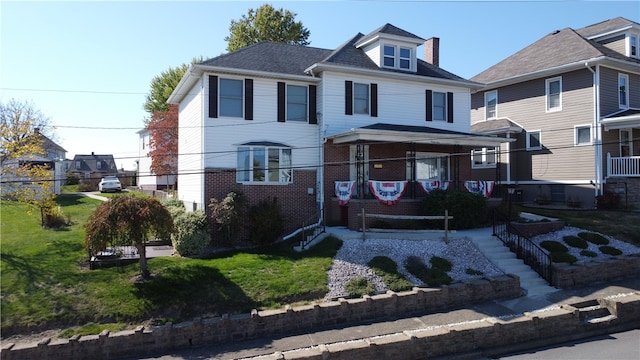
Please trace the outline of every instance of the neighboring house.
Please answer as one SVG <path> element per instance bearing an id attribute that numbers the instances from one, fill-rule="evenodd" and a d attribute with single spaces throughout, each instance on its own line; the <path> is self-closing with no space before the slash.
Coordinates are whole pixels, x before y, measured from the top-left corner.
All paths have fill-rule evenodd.
<path id="1" fill-rule="evenodd" d="M 75 155 L 73 160 L 67 162 L 67 171 L 78 175 L 80 179 L 91 180 L 99 180 L 105 176 L 118 176 L 118 171 L 113 156 L 109 154 L 107 155 L 104 154 L 100 155 L 92 152 L 90 155 Z"/>
<path id="2" fill-rule="evenodd" d="M 575 30 L 570 28 L 553 32 L 475 76 L 472 81 L 485 83 L 486 87 L 472 94 L 472 133 L 515 138 L 516 142 L 503 145 L 499 156 L 503 165 L 498 171 L 503 181 L 522 190 L 523 201 L 546 200 L 562 204 L 570 200 L 569 204 L 593 207 L 597 196 L 608 190 L 620 194 L 621 204 L 640 206 L 640 24 L 620 17 Z M 475 177 L 492 176 L 496 173 L 481 162 L 482 154 L 495 149 L 478 149 L 474 172 Z"/>
<path id="3" fill-rule="evenodd" d="M 418 180 L 451 181 L 451 187 L 463 188 L 463 181 L 471 179 L 470 150 L 477 147 L 495 147 L 507 139 L 470 134 L 470 112 L 471 90 L 480 90 L 481 86 L 439 68 L 439 38 L 425 40 L 387 23 L 367 35 L 357 34 L 335 49 L 327 49 L 263 42 L 191 66 L 167 102 L 179 105 L 178 197 L 191 209 L 206 209 L 211 198 L 223 199 L 229 191 L 242 191 L 252 204 L 276 196 L 284 212 L 288 232 L 311 222 L 322 221 L 324 215 L 328 223 L 358 228 L 361 222 L 356 219 L 362 208 L 369 212 L 414 215 L 420 213 L 422 193 Z M 369 191 L 368 180 L 382 181 L 402 187 L 407 181 L 402 198 L 394 206 L 382 205 Z M 336 181 L 354 181 L 355 195 L 346 205 L 335 196 L 334 185 Z M 426 62 L 418 58 L 418 48 L 423 45 Z"/>
<path id="4" fill-rule="evenodd" d="M 148 154 L 151 149 L 150 146 L 150 131 L 146 129 L 143 129 L 137 132 L 139 135 L 139 144 L 137 164 L 137 186 L 142 189 L 149 190 L 176 189 L 176 175 L 167 175 L 159 176 L 154 174 L 151 170 L 151 158 Z"/>
<path id="5" fill-rule="evenodd" d="M 60 194 L 62 185 L 65 178 L 64 160 L 66 156 L 66 150 L 46 136 L 41 133 L 38 128 L 35 128 L 33 136 L 41 137 L 44 154 L 35 154 L 18 159 L 6 161 L 2 166 L 14 166 L 27 164 L 42 165 L 46 165 L 51 169 L 53 182 L 52 183 L 52 191 L 56 194 Z M 10 190 L 13 186 L 24 186 L 30 183 L 30 179 L 14 179 L 6 177 L 2 179 L 3 182 L 8 181 L 2 185 L 3 193 Z M 11 181 L 18 181 L 21 180 L 23 181 L 15 183 Z"/>

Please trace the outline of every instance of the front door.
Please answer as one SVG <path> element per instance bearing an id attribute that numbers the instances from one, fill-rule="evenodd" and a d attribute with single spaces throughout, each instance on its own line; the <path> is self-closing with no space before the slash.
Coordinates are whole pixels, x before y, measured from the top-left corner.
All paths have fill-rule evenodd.
<path id="1" fill-rule="evenodd" d="M 359 198 L 363 198 L 365 194 L 369 192 L 368 188 L 369 172 L 369 145 L 358 145 L 350 145 L 350 158 L 349 162 L 350 168 L 350 181 L 356 181 L 356 186 L 354 196 Z"/>

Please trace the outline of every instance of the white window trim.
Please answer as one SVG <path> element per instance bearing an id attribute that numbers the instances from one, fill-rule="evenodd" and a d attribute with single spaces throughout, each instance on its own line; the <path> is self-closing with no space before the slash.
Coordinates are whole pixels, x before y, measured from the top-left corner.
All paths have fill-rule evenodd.
<path id="1" fill-rule="evenodd" d="M 400 46 L 398 47 L 397 58 L 397 64 L 399 69 L 404 70 L 413 70 L 413 64 L 414 52 L 412 48 Z M 409 62 L 409 66 L 410 67 L 406 68 L 401 67 L 401 60 L 408 60 Z M 404 50 L 402 49 L 409 50 L 409 56 L 408 58 L 404 57 L 401 56 L 401 50 Z"/>
<path id="2" fill-rule="evenodd" d="M 616 96 L 617 96 L 619 108 L 622 109 L 628 109 L 629 107 L 629 88 L 630 90 L 629 81 L 629 75 L 627 74 L 622 73 L 618 73 L 618 79 L 616 88 L 617 92 Z M 621 77 L 625 79 L 625 84 L 626 88 L 625 90 L 626 104 L 621 104 L 620 101 L 620 81 Z"/>
<path id="3" fill-rule="evenodd" d="M 446 153 L 422 152 L 415 152 L 416 161 L 419 159 L 435 158 L 438 159 L 438 170 L 442 169 L 442 164 L 443 158 L 446 163 L 447 174 L 445 179 L 440 178 L 440 176 L 436 179 L 424 179 L 416 178 L 417 181 L 435 180 L 446 181 L 451 181 L 451 169 L 450 154 Z M 411 181 L 410 166 L 410 160 L 411 162 L 410 152 L 406 152 L 406 179 Z"/>
<path id="4" fill-rule="evenodd" d="M 309 118 L 308 114 L 309 112 L 309 90 L 308 86 L 298 84 L 288 83 L 285 86 L 285 122 L 304 123 L 309 123 Z M 289 86 L 293 86 L 298 87 L 305 88 L 305 111 L 304 116 L 305 116 L 304 120 L 294 120 L 289 118 Z"/>
<path id="5" fill-rule="evenodd" d="M 562 77 L 560 76 L 561 77 L 556 77 L 548 79 L 545 80 L 545 104 L 546 112 L 554 112 L 561 111 L 562 109 L 563 92 L 562 87 L 563 89 L 562 82 Z M 550 83 L 555 82 L 555 81 L 559 81 L 559 106 L 555 108 L 551 108 L 550 106 L 550 102 L 549 95 L 550 95 L 549 88 Z"/>
<path id="6" fill-rule="evenodd" d="M 409 71 L 415 71 L 416 63 L 416 55 L 415 48 L 413 48 L 396 44 L 382 43 L 381 48 L 380 54 L 381 58 L 381 67 Z M 390 47 L 394 48 L 394 66 L 386 66 L 384 62 L 385 58 L 392 58 L 384 54 L 384 47 Z M 400 52 L 401 49 L 406 49 L 410 51 L 410 58 L 401 57 Z M 404 68 L 400 66 L 400 59 L 404 60 L 409 59 L 409 68 Z"/>
<path id="7" fill-rule="evenodd" d="M 448 120 L 448 108 L 449 110 L 447 92 L 440 91 L 436 91 L 434 90 L 431 94 L 432 101 L 431 103 L 432 121 L 437 122 L 447 122 Z M 444 112 L 443 110 L 444 115 L 443 119 L 436 119 L 435 114 L 435 107 L 436 109 L 435 98 L 436 94 L 443 94 L 444 96 Z"/>
<path id="8" fill-rule="evenodd" d="M 218 92 L 217 97 L 218 95 L 217 103 L 218 101 L 218 116 L 222 118 L 229 118 L 233 119 L 244 118 L 245 114 L 244 112 L 245 110 L 245 84 L 244 79 L 240 78 L 230 77 L 219 77 L 217 87 L 218 85 Z M 241 85 L 241 96 L 242 100 L 241 109 L 241 115 L 237 116 L 222 115 L 222 97 L 223 99 L 222 92 L 222 80 L 229 80 L 240 81 Z"/>
<path id="9" fill-rule="evenodd" d="M 498 90 L 495 90 L 491 91 L 485 92 L 484 96 L 485 110 L 485 120 L 497 119 L 498 115 Z M 491 117 L 487 117 L 488 109 L 488 95 L 491 94 L 495 94 L 496 101 L 495 108 L 495 116 Z"/>
<path id="10" fill-rule="evenodd" d="M 497 156 L 499 147 L 488 148 L 484 147 L 480 148 L 471 150 L 471 159 L 472 169 L 477 169 L 496 168 L 497 164 Z M 476 164 L 474 157 L 476 154 L 480 155 L 482 159 L 482 163 Z M 488 154 L 493 152 L 494 156 L 494 162 L 488 162 Z"/>
<path id="11" fill-rule="evenodd" d="M 578 125 L 574 125 L 574 146 L 589 146 L 593 144 L 593 132 L 591 124 L 582 124 Z M 579 143 L 578 142 L 578 130 L 580 129 L 584 129 L 586 128 L 590 129 L 589 130 L 589 136 L 590 134 L 589 142 Z"/>
<path id="12" fill-rule="evenodd" d="M 369 83 L 365 83 L 353 82 L 352 89 L 352 95 L 353 115 L 369 115 L 371 111 L 371 86 Z M 355 108 L 356 98 L 356 85 L 363 85 L 367 87 L 367 111 L 365 112 L 356 112 L 356 106 Z"/>
<path id="13" fill-rule="evenodd" d="M 526 131 L 526 149 L 529 150 L 538 150 L 542 149 L 542 143 L 543 145 L 542 138 L 542 132 L 540 129 L 536 130 Z M 539 135 L 539 146 L 533 147 L 530 144 L 530 135 L 534 133 L 538 133 Z"/>
<path id="14" fill-rule="evenodd" d="M 270 149 L 279 149 L 279 155 L 280 167 L 282 160 L 282 150 L 288 149 L 291 150 L 291 148 L 287 147 L 270 146 L 252 145 L 241 145 L 236 148 L 236 157 L 240 147 L 244 147 L 249 148 L 250 159 L 249 163 L 253 165 L 253 149 L 258 148 L 264 149 L 265 155 L 267 157 L 267 161 L 265 165 L 267 168 L 263 169 L 265 172 L 265 181 L 254 181 L 253 178 L 254 174 L 254 170 L 252 165 L 248 171 L 250 175 L 250 180 L 246 181 L 239 181 L 236 174 L 236 183 L 247 185 L 288 185 L 293 183 L 293 151 L 291 155 L 290 174 L 288 181 L 280 181 L 282 175 L 280 173 L 279 176 L 279 181 L 268 181 L 268 154 Z M 239 170 L 237 160 L 236 161 L 236 171 L 242 171 Z M 279 173 L 283 170 L 282 168 L 279 168 Z"/>

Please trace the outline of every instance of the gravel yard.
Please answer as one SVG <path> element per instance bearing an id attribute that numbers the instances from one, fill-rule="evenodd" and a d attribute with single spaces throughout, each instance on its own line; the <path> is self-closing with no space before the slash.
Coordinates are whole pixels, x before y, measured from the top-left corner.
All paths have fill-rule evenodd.
<path id="1" fill-rule="evenodd" d="M 454 281 L 502 275 L 502 271 L 485 257 L 467 237 L 453 238 L 446 244 L 441 240 L 424 240 L 380 239 L 346 239 L 333 260 L 332 267 L 328 272 L 329 280 L 329 290 L 324 299 L 326 301 L 347 296 L 344 286 L 348 281 L 356 277 L 363 276 L 375 284 L 377 292 L 385 292 L 387 288 L 383 282 L 366 264 L 376 256 L 387 256 L 396 262 L 399 272 L 416 285 L 420 285 L 421 281 L 416 278 L 405 270 L 404 263 L 407 257 L 413 255 L 421 257 L 426 264 L 432 256 L 438 256 L 449 260 L 453 265 L 453 269 L 448 274 Z M 563 236 L 570 235 L 575 235 L 586 230 L 571 227 L 566 227 L 561 230 L 534 237 L 532 241 L 539 243 L 545 240 L 555 240 L 562 243 Z M 604 236 L 610 241 L 609 245 L 617 248 L 625 254 L 640 253 L 640 248 L 628 243 L 617 240 L 608 236 Z M 579 261 L 592 261 L 609 257 L 600 253 L 598 246 L 589 243 L 589 249 L 599 254 L 596 258 L 585 257 L 580 255 L 580 249 L 569 247 L 571 254 L 577 257 Z M 483 275 L 471 275 L 466 273 L 467 269 L 482 271 Z"/>

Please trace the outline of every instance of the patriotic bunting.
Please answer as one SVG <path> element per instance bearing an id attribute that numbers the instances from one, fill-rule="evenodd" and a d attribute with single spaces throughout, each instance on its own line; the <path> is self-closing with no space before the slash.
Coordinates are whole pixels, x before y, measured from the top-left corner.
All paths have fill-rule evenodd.
<path id="1" fill-rule="evenodd" d="M 450 185 L 450 181 L 442 181 L 438 180 L 432 181 L 429 180 L 425 181 L 418 181 L 421 187 L 427 194 L 431 191 L 437 189 L 442 190 L 446 190 L 448 189 Z"/>
<path id="2" fill-rule="evenodd" d="M 465 181 L 465 187 L 469 192 L 481 194 L 488 199 L 491 195 L 491 193 L 494 187 L 495 181 Z"/>
<path id="3" fill-rule="evenodd" d="M 355 187 L 355 181 L 335 181 L 335 193 L 338 198 L 339 205 L 343 206 L 347 204 L 350 200 L 353 194 Z"/>
<path id="4" fill-rule="evenodd" d="M 388 205 L 392 205 L 398 202 L 402 196 L 406 188 L 407 181 L 375 181 L 369 180 L 369 186 L 372 192 L 378 201 L 384 204 Z"/>

